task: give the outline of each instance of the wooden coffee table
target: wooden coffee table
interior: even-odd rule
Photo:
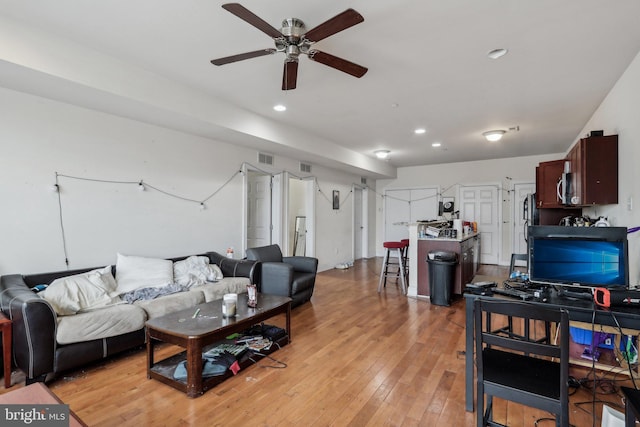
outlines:
[[[188,397],[196,397],[224,380],[230,375],[229,370],[225,375],[203,378],[202,372],[203,360],[202,353],[206,346],[222,341],[232,334],[244,331],[254,325],[280,314],[286,314],[286,329],[287,335],[279,344],[286,345],[291,341],[291,298],[272,295],[258,294],[258,307],[253,308],[247,307],[247,294],[239,294],[236,317],[224,318],[222,314],[222,300],[217,300],[155,318],[146,322],[147,348],[147,377],[155,379],[186,393]],[[154,363],[154,345],[159,342],[166,342],[185,348],[184,352]],[[174,379],[173,374],[177,365],[186,359],[187,379],[183,380]],[[194,317],[198,309],[198,315]]]

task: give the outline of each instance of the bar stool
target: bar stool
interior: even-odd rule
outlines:
[[[405,244],[399,241],[391,241],[382,243],[385,249],[385,253],[381,270],[381,273],[379,281],[378,292],[381,292],[383,285],[386,286],[386,280],[388,276],[399,277],[401,282],[403,296],[407,292],[406,288],[405,275],[403,256],[403,251]],[[389,266],[398,265],[398,270],[389,274]],[[397,257],[397,263],[392,261],[391,259],[392,251]]]
[[[403,239],[402,238],[401,243],[405,245],[402,251],[403,251],[403,259],[405,275],[405,281],[407,281],[408,283],[409,269],[409,260],[408,256],[409,244],[410,240],[408,239]]]

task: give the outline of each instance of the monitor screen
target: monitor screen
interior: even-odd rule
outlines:
[[[530,226],[529,230],[530,280],[535,283],[545,283],[568,286],[607,287],[628,287],[628,267],[627,230],[623,227],[574,227],[552,226]]]

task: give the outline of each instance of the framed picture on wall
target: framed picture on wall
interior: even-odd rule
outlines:
[[[340,194],[339,190],[333,190],[333,208],[334,210],[338,210],[340,207]]]

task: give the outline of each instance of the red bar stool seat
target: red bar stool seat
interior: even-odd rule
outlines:
[[[385,253],[382,266],[378,289],[378,293],[382,291],[383,286],[386,286],[387,277],[392,276],[400,279],[403,294],[407,293],[405,270],[403,256],[405,246],[406,247],[405,243],[398,241],[390,241],[382,243],[385,249]],[[397,270],[389,272],[389,266],[397,266]],[[395,255],[397,258],[397,263],[390,257]]]

